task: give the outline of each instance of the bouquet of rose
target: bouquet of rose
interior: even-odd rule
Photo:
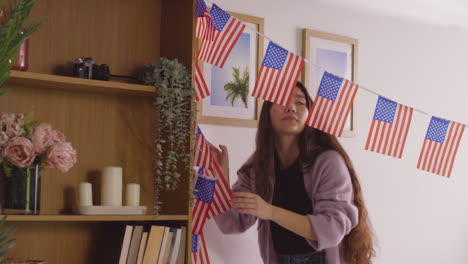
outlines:
[[[7,168],[13,166],[20,168],[25,168],[30,166],[34,163],[45,164],[46,167],[56,169],[63,173],[68,171],[76,162],[76,150],[72,147],[71,143],[65,141],[65,137],[62,132],[52,129],[50,125],[46,124],[40,124],[32,120],[31,115],[18,114],[0,113],[0,163],[3,163],[3,167],[7,177],[10,176]]]

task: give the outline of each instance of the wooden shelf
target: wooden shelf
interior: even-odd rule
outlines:
[[[29,72],[11,71],[10,77],[7,84],[14,85],[51,88],[56,89],[71,90],[87,92],[109,93],[114,94],[149,96],[155,95],[155,90],[154,86],[134,84],[112,81],[106,81],[83,79],[72,77],[61,76],[46,74]]]
[[[7,217],[7,221],[12,222],[75,222],[114,221],[181,221],[188,220],[188,215],[162,215],[158,216],[150,215],[129,215],[115,216],[111,215],[107,216],[100,216],[78,215],[10,215]]]

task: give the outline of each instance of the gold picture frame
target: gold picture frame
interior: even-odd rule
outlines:
[[[303,84],[311,91],[317,92],[323,70],[355,82],[357,77],[357,65],[358,43],[357,39],[339,35],[322,32],[310,29],[303,29],[303,57],[311,63],[305,63],[302,78]],[[354,106],[353,106],[345,126],[342,137],[352,137],[357,136],[354,127]]]
[[[264,42],[263,37],[259,36],[251,28],[263,34],[264,32],[264,19],[262,18],[231,12],[227,12],[231,15],[247,24],[242,37],[236,45],[226,62],[225,66],[221,69],[206,63],[199,61],[200,68],[202,69],[204,77],[211,92],[210,96],[205,98],[197,103],[197,122],[203,124],[226,125],[230,126],[257,127],[262,101],[250,95],[254,85],[259,68],[262,62],[264,47]],[[245,53],[242,49],[248,47],[248,54],[249,90],[246,103],[240,100],[233,100],[232,96],[228,97],[223,85],[219,85],[220,83],[225,85],[229,75],[227,72],[232,71],[233,65],[246,61]],[[232,101],[232,106],[220,104],[229,104],[228,99]],[[242,58],[235,54],[237,48],[237,54],[243,54]],[[244,70],[239,67],[242,76]],[[202,42],[199,40],[198,48]],[[251,53],[255,54],[253,59]],[[233,62],[237,60],[241,62]]]

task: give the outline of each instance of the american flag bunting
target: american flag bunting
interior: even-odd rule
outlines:
[[[418,161],[417,168],[426,171],[443,176],[450,177],[458,148],[465,129],[465,125],[451,121],[446,120],[435,117],[432,117],[423,144]]]
[[[210,14],[204,1],[205,0],[197,0],[196,5],[196,37],[200,39],[203,39],[212,41],[214,38],[214,32],[215,28],[213,20]]]
[[[403,105],[379,96],[371,125],[370,127],[365,149],[368,150],[398,158],[401,158],[405,145],[412,119],[413,108]]]
[[[207,40],[203,40],[200,48],[197,54],[197,58],[220,68],[224,68],[223,67],[232,50],[238,41],[246,26],[240,21],[230,15],[215,4],[214,3],[209,13],[213,19],[215,27],[214,39],[213,41]]]
[[[210,95],[210,92],[207,85],[202,72],[198,64],[198,62],[195,62],[195,91],[196,95],[195,100],[196,102]]]
[[[212,165],[210,170],[206,170],[205,172],[207,176],[213,177],[217,180],[215,192],[212,204],[208,212],[208,218],[211,218],[217,215],[222,213],[232,207],[231,201],[233,197],[231,189],[226,179],[223,175],[222,171],[218,164],[214,160],[211,165]]]
[[[294,54],[270,41],[254,87],[251,96],[279,104],[285,106],[289,103],[304,63],[304,59],[301,57]]]
[[[333,75],[327,72],[325,72],[323,76],[315,99],[311,109],[306,123],[310,126],[336,136],[342,136],[346,120],[349,114],[355,97],[359,87],[358,85],[350,81]]]
[[[200,168],[210,168],[210,166],[212,158],[211,151],[208,142],[203,135],[199,127],[197,125],[197,132],[195,145],[194,166],[196,166]]]
[[[202,233],[207,217],[208,212],[212,204],[215,190],[216,180],[201,176],[204,169],[200,169],[199,174],[196,178],[194,189],[195,200],[194,205],[192,209],[192,233],[198,234]]]
[[[203,234],[192,234],[192,263],[195,264],[209,264],[210,262],[208,253],[205,240]]]

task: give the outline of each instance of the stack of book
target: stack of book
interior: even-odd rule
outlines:
[[[186,231],[186,227],[177,228],[155,225],[151,226],[150,230],[145,231],[143,225],[126,225],[122,245],[119,262],[119,264],[181,264],[185,263]]]

